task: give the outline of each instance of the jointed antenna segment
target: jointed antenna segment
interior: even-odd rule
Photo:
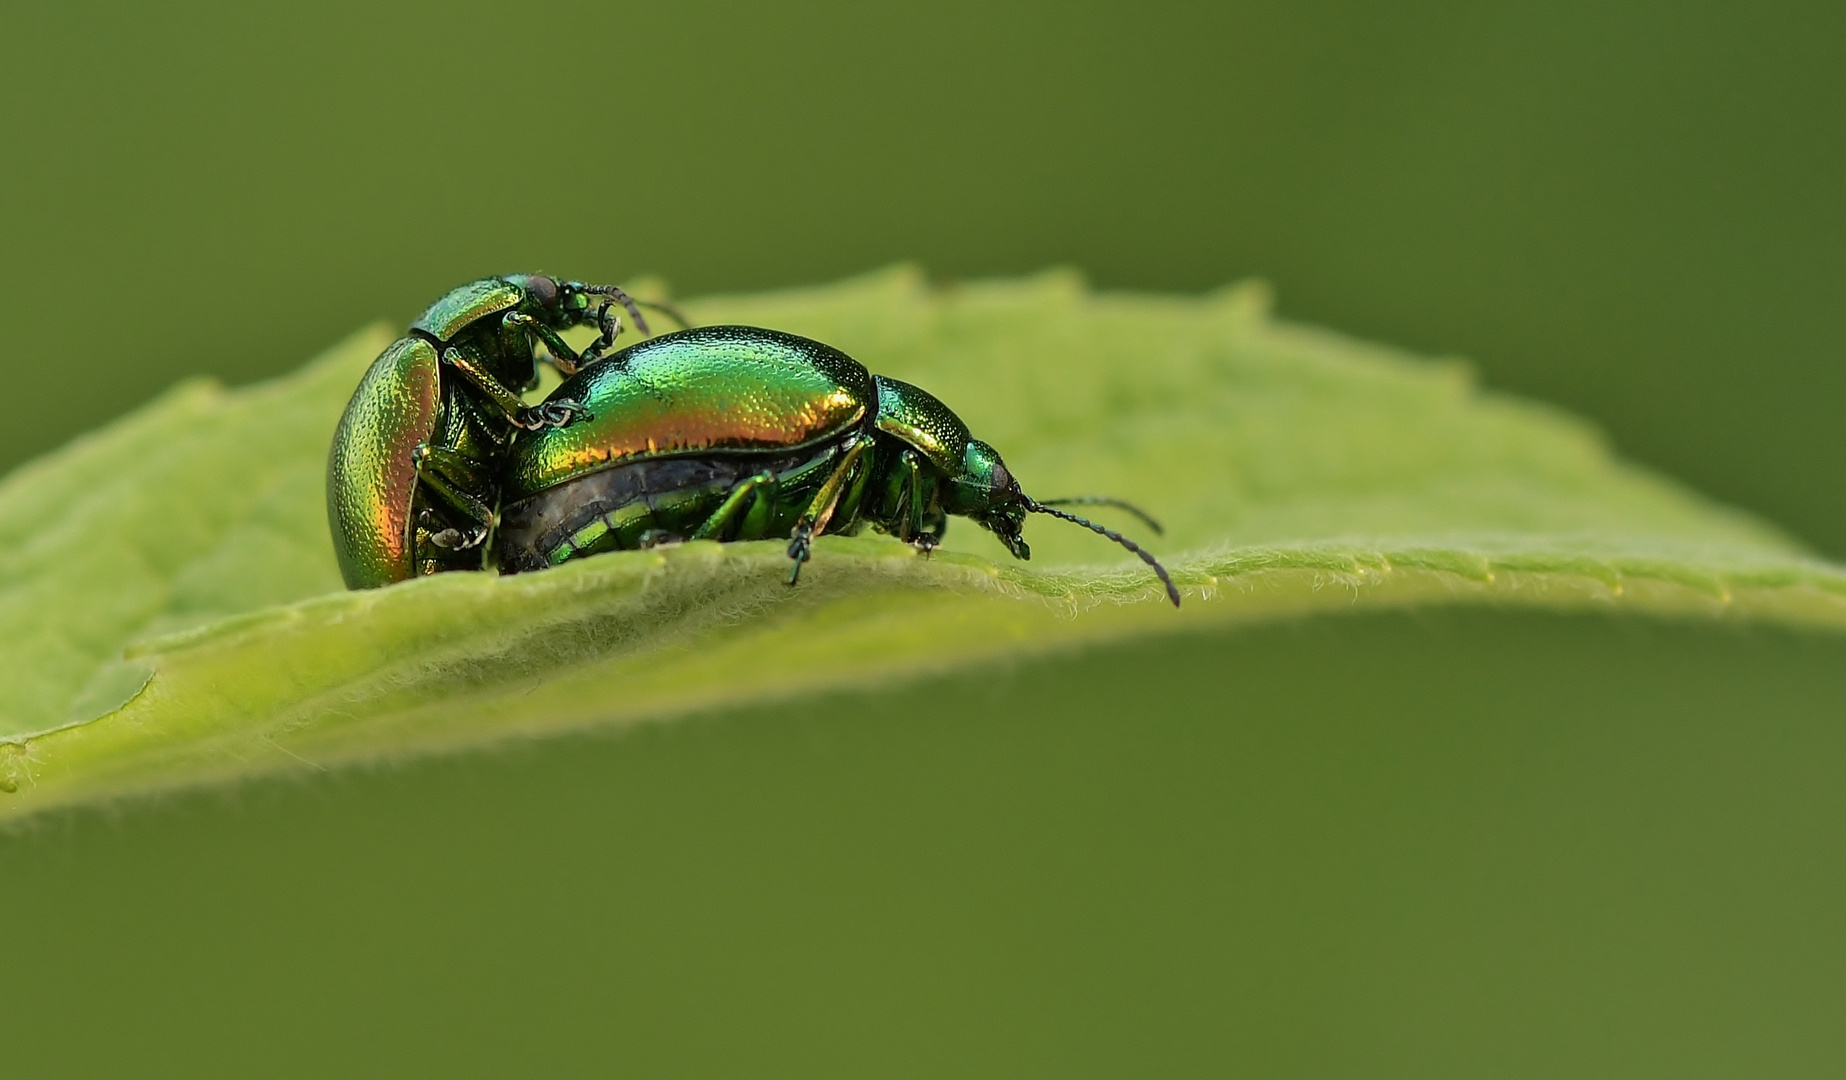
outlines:
[[[1123,510],[1137,517],[1157,535],[1164,535],[1164,528],[1156,519],[1136,506],[1124,500],[1106,496],[1085,495],[1035,501],[1041,506],[1085,505],[1108,506]]]
[[[1135,554],[1154,571],[1164,586],[1168,598],[1177,609],[1181,605],[1181,596],[1165,567],[1150,553],[1131,540],[1119,533],[1079,516],[1056,509],[1046,503],[1026,499],[1027,511],[1050,515],[1085,527],[1119,544]]]

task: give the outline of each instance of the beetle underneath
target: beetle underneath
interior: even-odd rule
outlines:
[[[995,534],[1017,559],[1031,556],[1021,531],[1028,514],[1042,514],[1081,525],[1131,550],[1155,572],[1176,608],[1181,594],[1158,559],[1122,534],[1058,507],[1099,504],[1125,509],[1159,532],[1154,520],[1122,501],[1103,497],[1037,500],[1027,496],[993,447],[975,437],[949,408],[920,387],[871,373],[845,353],[811,339],[760,328],[718,325],[662,335],[618,352],[566,379],[551,395],[584,410],[567,425],[524,431],[515,437],[505,474],[498,546],[502,572],[514,573],[552,566],[586,555],[690,539],[729,541],[787,538],[794,585],[818,535],[856,533],[868,525],[927,552],[940,544],[949,515],[969,518]]]

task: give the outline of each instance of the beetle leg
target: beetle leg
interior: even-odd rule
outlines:
[[[788,554],[794,564],[787,583],[792,586],[797,583],[802,565],[811,557],[812,538],[825,531],[860,460],[872,444],[871,440],[862,438],[853,444],[839,464],[817,492],[814,498],[792,531]]]
[[[523,411],[520,419],[514,421],[516,425],[529,430],[536,430],[546,427],[566,427],[580,419],[589,418],[588,410],[578,401],[566,397],[546,401]]]
[[[467,550],[484,542],[494,522],[493,508],[474,493],[483,487],[480,464],[453,450],[421,444],[411,453],[419,481],[445,506],[467,519],[470,525],[465,531],[453,528],[431,529],[428,521],[419,522],[419,528],[438,547]]]
[[[945,523],[944,516],[938,511],[932,514],[933,480],[923,468],[921,457],[907,448],[900,454],[896,468],[892,470],[887,481],[878,513],[885,516],[881,528],[926,555],[940,545]]]
[[[900,504],[901,522],[899,539],[919,547],[926,553],[935,546],[934,538],[925,539],[924,522],[926,507],[925,479],[919,457],[915,452],[907,449],[901,455],[903,498]]]
[[[521,415],[527,408],[521,396],[484,370],[470,357],[462,351],[452,347],[442,351],[441,361],[458,370],[487,395],[509,420],[517,425]]]
[[[583,350],[579,364],[587,365],[601,359],[614,344],[621,331],[620,321],[613,311],[615,300],[605,300],[596,311],[595,320],[601,332],[599,338]],[[622,294],[620,301],[626,310],[633,315],[636,326],[644,335],[653,336],[651,329],[639,312],[638,307],[650,308],[665,314],[679,325],[681,329],[690,329],[691,323],[677,307],[668,303],[633,299]]]
[[[582,403],[569,399],[555,399],[529,408],[520,396],[482,369],[462,351],[450,347],[442,353],[441,360],[462,372],[491,399],[512,426],[534,431],[546,427],[563,427],[588,414]]]
[[[594,318],[601,332],[599,338],[584,349],[580,361],[583,366],[602,358],[613,345],[621,330],[621,324],[613,309],[618,302],[630,315],[636,328],[645,336],[651,337],[654,333],[638,308],[644,307],[659,311],[675,321],[683,329],[688,329],[691,325],[687,318],[673,304],[634,299],[618,287],[612,286],[585,287],[585,291],[596,292],[607,297],[596,310]]]
[[[908,543],[913,542],[921,530],[924,507],[921,466],[915,453],[908,449],[903,452],[900,460],[904,469],[904,486],[907,497],[900,539]]]
[[[830,516],[842,519],[834,532],[851,536],[865,523],[865,507],[866,497],[874,472],[873,462],[868,458],[863,467],[857,469],[847,485]],[[864,444],[869,452],[875,445],[867,439]]]
[[[751,519],[767,516],[757,512],[759,508],[769,508],[779,486],[775,474],[769,471],[765,471],[737,483],[720,506],[692,535],[693,540],[721,540],[729,526],[741,518],[744,524],[739,532],[747,536]]]
[[[911,542],[923,555],[927,556],[940,545],[946,531],[947,515],[938,512],[933,515],[925,515],[925,520],[917,535]]]
[[[513,311],[504,317],[502,325],[511,327],[527,335],[529,344],[531,338],[536,338],[544,343],[550,355],[553,365],[565,376],[573,375],[587,361],[568,345],[555,330],[526,313]]]
[[[586,365],[600,359],[614,344],[616,338],[621,332],[620,318],[613,313],[613,300],[605,299],[595,312],[595,319],[600,331],[599,337],[584,349],[578,360],[579,364]]]
[[[645,336],[652,336],[652,331],[634,299],[621,288],[613,285],[596,285],[579,282],[569,282],[566,287],[586,295],[596,295],[606,298],[597,312],[598,325],[603,329],[603,336],[597,344],[590,346],[597,356],[613,344],[615,334],[619,332],[619,324],[609,317],[611,303],[619,303],[630,316],[637,329]]]

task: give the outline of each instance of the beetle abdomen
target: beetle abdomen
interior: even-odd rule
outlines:
[[[436,422],[438,407],[438,359],[434,348],[419,338],[403,338],[390,345],[371,365],[344,412],[329,456],[327,486],[329,522],[343,578],[349,588],[376,587],[409,578],[414,573],[410,518],[417,477],[413,451],[428,438]]]
[[[659,457],[638,459],[577,477],[503,508],[498,536],[503,574],[539,569],[598,552],[640,548],[648,536],[663,540],[684,540],[699,530],[741,481],[767,473],[777,478],[774,491],[766,494],[771,512],[715,538],[728,540],[784,537],[827,474],[826,467],[838,456],[838,445],[828,444],[794,453],[737,453],[704,457]]]
[[[589,418],[566,427],[533,432],[519,437],[506,478],[506,499],[519,500],[585,474],[644,458],[706,455],[726,451],[775,452],[821,443],[865,423],[876,408],[877,393],[868,370],[842,352],[818,342],[774,331],[747,327],[706,327],[665,335],[637,344],[583,370],[554,391],[551,398],[581,402]]]

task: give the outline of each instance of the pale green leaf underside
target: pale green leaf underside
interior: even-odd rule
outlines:
[[[349,762],[912,676],[923,671],[1118,635],[1322,610],[1435,603],[1490,603],[1846,626],[1846,572],[1811,557],[1771,527],[1613,458],[1594,430],[1554,410],[1478,390],[1465,365],[1427,360],[1271,319],[1260,287],[1238,287],[1200,298],[1094,295],[1067,273],[932,291],[913,270],[894,270],[825,288],[688,303],[695,322],[769,325],[836,343],[875,370],[921,384],[952,405],[1038,497],[1099,492],[1135,499],[1167,521],[1168,535],[1142,538],[1168,561],[1188,600],[1174,613],[1141,565],[1090,533],[1040,518],[1029,529],[1035,560],[1016,564],[980,529],[955,522],[947,549],[926,562],[884,537],[826,538],[797,590],[780,584],[787,565],[778,544],[698,545],[600,557],[515,579],[461,573],[366,593],[342,592],[326,534],[322,488],[327,442],[348,394],[389,333],[369,329],[286,379],[235,391],[192,382],[0,482],[0,788],[0,814],[193,782]],[[936,709],[920,685],[892,694],[892,708]]]

